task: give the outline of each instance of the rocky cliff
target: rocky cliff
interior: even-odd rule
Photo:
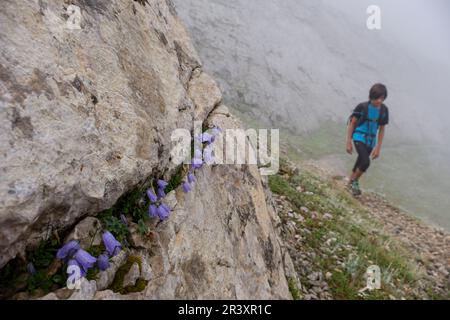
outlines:
[[[221,93],[214,80],[204,72],[199,58],[170,1],[160,0],[127,1],[85,0],[63,1],[30,0],[18,2],[3,1],[0,13],[0,136],[1,172],[0,195],[0,268],[13,261],[27,261],[26,249],[31,250],[53,235],[73,235],[74,230],[88,224],[86,219],[114,206],[121,196],[155,178],[171,179],[179,169],[170,159],[171,132],[182,127],[191,131],[195,120],[203,121],[206,127],[216,125],[224,129],[239,127],[239,123],[222,103]],[[174,213],[163,223],[146,222],[152,236],[143,238],[131,230],[130,246],[114,260],[115,269],[102,273],[94,280],[83,282],[82,290],[71,298],[140,298],[145,299],[168,298],[291,298],[287,279],[295,278],[289,254],[284,251],[276,226],[279,222],[270,201],[270,196],[256,166],[212,165],[196,171],[197,181],[193,192],[186,194],[178,186],[167,195]],[[126,296],[108,290],[117,276],[116,271],[131,261],[130,256],[136,257],[140,268],[127,267],[127,281],[134,285],[139,277],[145,279],[145,286]],[[81,11],[80,29],[69,28],[67,22],[74,22],[68,5],[76,5]],[[60,292],[46,298],[70,297]]]

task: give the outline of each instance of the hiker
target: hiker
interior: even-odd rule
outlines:
[[[379,157],[385,131],[385,127],[388,123],[389,119],[389,114],[388,109],[383,103],[386,99],[388,95],[386,86],[380,83],[376,83],[370,90],[369,97],[369,101],[363,102],[357,105],[350,117],[348,123],[346,145],[346,149],[347,153],[352,154],[353,150],[352,140],[358,155],[358,157],[352,171],[349,181],[349,187],[355,196],[361,195],[359,183],[359,178],[367,171],[371,161],[370,157],[374,160]]]

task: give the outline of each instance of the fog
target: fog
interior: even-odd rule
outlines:
[[[450,2],[446,0],[408,0],[397,0],[393,1],[383,0],[376,1],[360,0],[342,0],[340,1],[328,1],[325,3],[330,4],[348,14],[356,21],[366,20],[361,14],[369,5],[373,4],[377,5],[381,8],[382,18],[382,32],[385,37],[389,37],[405,46],[407,50],[415,52],[415,54],[422,55],[431,60],[450,66]]]
[[[447,93],[450,81],[450,2],[443,0],[388,0],[376,1],[353,0],[175,0],[176,9],[190,30],[206,70],[214,74],[224,92],[225,102],[252,125],[258,124],[281,129],[300,152],[309,146],[305,156],[315,158],[342,173],[346,172],[354,159],[345,155],[344,146],[346,118],[357,103],[367,100],[369,87],[376,82],[385,83],[390,91],[386,103],[390,111],[390,119],[381,160],[374,164],[370,174],[366,178],[366,186],[386,195],[418,216],[450,228],[450,201],[447,194],[450,189],[450,165],[447,159],[450,154],[450,100]],[[368,5],[378,5],[381,10],[381,30],[369,30],[366,25]]]

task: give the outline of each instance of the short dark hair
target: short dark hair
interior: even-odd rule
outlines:
[[[370,90],[369,97],[371,100],[375,100],[381,97],[387,98],[388,94],[386,86],[380,83],[376,83],[378,84],[373,85]]]

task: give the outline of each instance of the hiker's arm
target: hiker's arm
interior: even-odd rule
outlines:
[[[380,126],[378,134],[377,145],[376,147],[381,150],[381,148],[385,132],[385,126],[383,125],[384,126]]]
[[[352,119],[348,126],[347,131],[347,140],[346,138],[347,143],[351,143],[352,141],[352,137],[354,130],[355,126],[356,128],[357,119],[356,117],[352,117]]]
[[[380,126],[378,134],[377,144],[372,154],[373,159],[375,159],[379,157],[383,140],[385,132],[385,126],[383,125],[384,126]]]
[[[356,117],[352,117],[352,119],[348,126],[347,130],[346,145],[346,151],[350,154],[352,154],[353,149],[352,142],[352,137],[354,129],[356,126],[357,121]]]

